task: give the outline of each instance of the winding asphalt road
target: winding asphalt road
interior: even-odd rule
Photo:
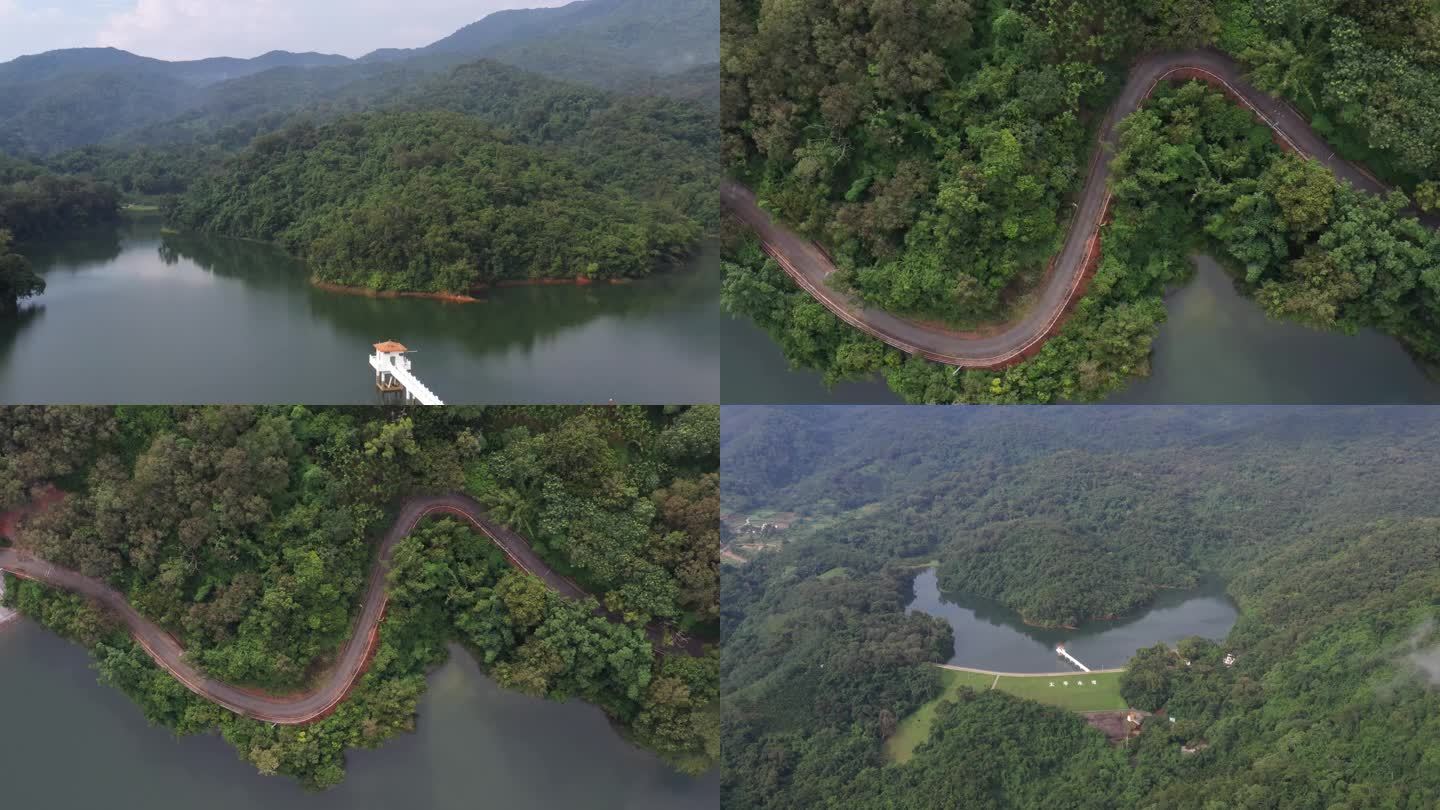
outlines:
[[[407,500],[380,544],[378,559],[371,573],[354,629],[317,687],[304,693],[275,695],[226,683],[207,676],[186,661],[184,649],[174,637],[135,610],[119,592],[100,581],[60,567],[15,548],[0,548],[0,569],[88,597],[109,609],[123,622],[152,659],[192,691],[240,715],[277,724],[300,725],[323,718],[342,702],[367,668],[387,603],[386,582],[395,546],[426,517],[443,514],[465,519],[503,551],[511,564],[541,580],[548,587],[568,599],[579,600],[589,596],[583,589],[545,564],[522,537],[490,521],[479,504],[468,496],[454,495],[415,497]],[[664,629],[653,625],[646,632],[656,647],[696,655],[703,653],[703,641],[690,638],[664,643]],[[618,617],[599,611],[616,622]]]
[[[1116,124],[1139,107],[1161,82],[1199,79],[1219,88],[1272,129],[1281,147],[1319,162],[1337,176],[1359,189],[1379,194],[1389,189],[1361,167],[1341,159],[1292,106],[1246,83],[1236,62],[1219,52],[1201,50],[1154,54],[1143,59],[1132,68],[1123,89],[1103,120],[1074,216],[1060,253],[1055,257],[1029,312],[1015,321],[979,333],[953,330],[940,325],[907,319],[864,304],[853,295],[830,287],[825,281],[837,268],[816,244],[775,222],[758,204],[752,191],[731,181],[722,186],[722,201],[735,217],[756,232],[765,249],[801,287],[847,323],[903,351],[953,366],[988,369],[1007,367],[1033,354],[1056,332],[1073,303],[1080,298],[1099,251],[1098,232],[1109,206],[1110,159],[1116,145]]]

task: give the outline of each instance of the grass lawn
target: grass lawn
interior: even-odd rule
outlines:
[[[818,579],[826,580],[838,577],[848,577],[848,570],[843,567],[835,567],[824,572],[818,575]]]
[[[1122,710],[1128,708],[1120,693],[1119,680],[1122,672],[1105,673],[1078,673],[1073,676],[1037,676],[1023,677],[1001,676],[995,688],[1025,698],[1079,712],[1107,710]]]
[[[916,747],[928,738],[934,719],[936,709],[941,701],[954,699],[961,687],[969,687],[977,691],[990,688],[991,683],[995,680],[995,676],[952,670],[940,670],[944,689],[939,697],[923,705],[899,724],[896,732],[885,743],[886,756],[893,762],[904,763],[911,758]]]
[[[1127,706],[1119,691],[1119,673],[1080,673],[1058,676],[1000,676],[946,669],[941,669],[941,675],[944,686],[942,694],[902,720],[896,732],[885,743],[886,756],[891,762],[902,763],[910,760],[919,744],[928,739],[938,705],[941,701],[954,698],[963,686],[979,691],[994,688],[1021,697],[1079,712],[1106,710],[1124,710]]]

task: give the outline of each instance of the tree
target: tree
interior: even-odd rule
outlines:
[[[0,315],[12,314],[16,311],[19,302],[43,293],[46,287],[44,279],[34,273],[28,261],[22,256],[12,251],[12,237],[10,231],[0,230]]]

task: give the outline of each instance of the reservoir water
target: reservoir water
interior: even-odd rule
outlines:
[[[731,316],[726,312],[721,332],[724,349],[722,357],[722,401],[727,404],[798,404],[832,402],[855,404],[903,404],[903,400],[877,375],[868,380],[841,382],[829,390],[825,386],[820,372],[807,368],[792,369],[780,348],[763,329],[747,318]]]
[[[599,709],[580,702],[557,703],[502,690],[482,674],[470,656],[455,648],[448,662],[431,675],[428,689],[420,704],[417,732],[389,741],[376,750],[349,752],[345,782],[323,793],[307,793],[290,777],[262,777],[218,736],[175,737],[169,730],[148,725],[138,707],[118,690],[98,683],[87,652],[23,619],[0,628],[0,686],[6,692],[5,733],[0,735],[0,776],[7,805],[18,807],[144,807],[153,810],[250,810],[261,807],[271,810],[472,810],[485,807],[536,810],[564,807],[620,810],[713,810],[718,800],[718,776],[690,778],[676,773],[654,756],[623,741]]]
[[[944,619],[954,630],[954,652],[948,664],[1005,672],[1028,673],[1064,672],[1071,667],[1056,655],[1055,646],[1063,642],[1069,652],[1091,669],[1122,668],[1137,650],[1162,642],[1171,645],[1192,635],[1223,641],[1239,613],[1217,582],[1186,591],[1162,590],[1153,602],[1121,620],[1087,622],[1075,629],[1052,629],[1027,626],[1017,613],[989,599],[939,592],[935,568],[922,571],[914,580],[915,597],[908,607],[909,612],[921,612]]]
[[[1355,404],[1440,402],[1440,381],[1428,379],[1395,339],[1371,329],[1355,335],[1321,331],[1269,318],[1257,303],[1237,292],[1230,278],[1212,258],[1196,256],[1197,272],[1189,282],[1166,297],[1167,316],[1152,347],[1150,377],[1134,379],[1108,401],[1141,404],[1174,403],[1312,403]],[[778,346],[749,320],[728,317],[722,328],[726,347],[723,394],[727,403],[901,402],[880,377],[825,389],[820,374],[810,369],[791,370]]]
[[[202,235],[164,233],[156,222],[133,222],[119,228],[94,229],[23,249],[49,287],[14,319],[0,319],[0,402],[46,403],[253,402],[359,404],[376,402],[373,374],[366,360],[373,343],[391,338],[410,346],[416,375],[447,403],[683,403],[719,401],[719,273],[717,252],[707,248],[691,259],[688,266],[623,285],[508,287],[487,292],[484,303],[461,304],[419,299],[383,299],[321,291],[309,285],[306,268],[275,246]]]

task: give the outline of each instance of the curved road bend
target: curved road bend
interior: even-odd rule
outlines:
[[[236,686],[210,678],[185,661],[185,650],[174,637],[135,610],[119,592],[100,581],[60,567],[15,548],[0,548],[0,569],[85,596],[105,606],[120,618],[152,659],[192,691],[240,715],[268,722],[289,725],[308,723],[326,716],[342,702],[367,668],[387,603],[386,580],[395,546],[427,516],[442,514],[464,518],[502,550],[512,565],[540,579],[548,587],[568,599],[579,600],[589,595],[580,587],[545,564],[522,537],[490,521],[478,503],[467,496],[453,495],[413,497],[405,502],[400,513],[384,537],[363,598],[361,610],[352,633],[325,674],[324,682],[309,692],[287,695],[271,695],[252,689]],[[704,644],[699,639],[687,638],[668,647],[694,655],[702,654]],[[663,629],[653,625],[646,629],[651,641],[660,647]]]
[[[985,336],[904,318],[863,304],[857,297],[828,286],[826,280],[837,268],[814,243],[777,223],[759,207],[752,191],[729,180],[722,187],[722,201],[737,219],[756,232],[767,252],[804,289],[844,321],[898,349],[938,362],[961,367],[992,369],[1010,366],[1036,351],[1058,328],[1071,304],[1082,295],[1089,260],[1098,248],[1098,231],[1109,204],[1109,166],[1116,142],[1116,124],[1140,106],[1162,80],[1200,79],[1220,88],[1273,130],[1282,147],[1318,161],[1338,177],[1370,193],[1384,193],[1389,189],[1362,168],[1339,158],[1296,109],[1245,82],[1238,64],[1218,51],[1198,50],[1150,55],[1132,67],[1123,90],[1103,119],[1084,186],[1061,251],[1055,258],[1032,308],[1022,317]],[[1435,225],[1435,217],[1426,217],[1427,224]]]

